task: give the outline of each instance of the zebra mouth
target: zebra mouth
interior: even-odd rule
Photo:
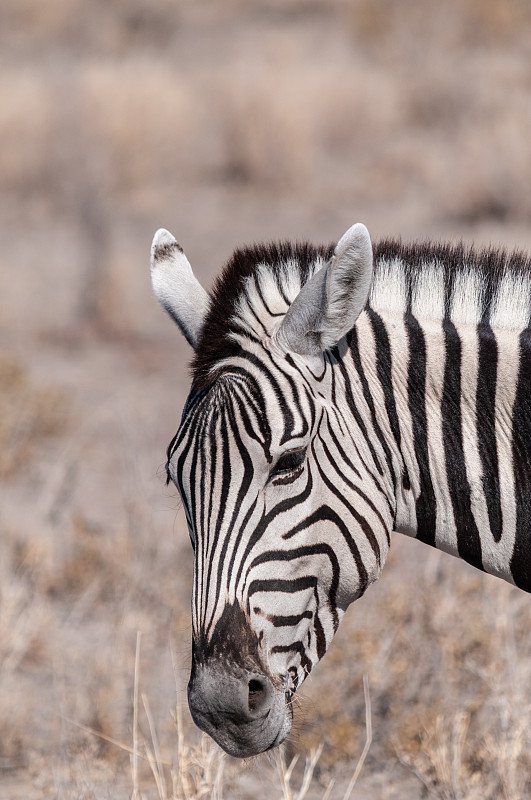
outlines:
[[[265,674],[237,668],[233,665],[231,669],[221,667],[218,662],[196,668],[190,679],[188,690],[189,707],[196,724],[207,733],[230,755],[242,758],[247,758],[276,747],[286,738],[291,729],[293,715],[291,705],[288,701],[289,693],[275,686]]]
[[[264,752],[268,752],[268,751],[273,749],[283,743],[287,736],[289,732],[284,734],[283,730],[280,730],[270,745],[266,749]]]

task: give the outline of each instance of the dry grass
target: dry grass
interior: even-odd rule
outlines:
[[[0,478],[9,479],[28,466],[35,454],[34,444],[66,429],[68,424],[68,404],[65,397],[60,390],[31,385],[20,366],[11,360],[0,358],[0,384],[2,388],[0,395]]]
[[[530,246],[531,169],[528,55],[531,15],[527,0],[452,0],[440,7],[414,0],[242,0],[193,2],[81,0],[4,0],[0,9],[0,254],[0,330],[5,348],[0,364],[0,795],[11,800],[141,797],[148,800],[202,797],[343,800],[367,740],[363,674],[371,680],[372,742],[350,797],[520,800],[531,795],[529,700],[531,649],[528,596],[414,543],[397,539],[382,580],[347,616],[330,652],[305,687],[293,735],[281,758],[242,764],[225,758],[195,731],[184,709],[189,651],[190,551],[176,498],[155,475],[178,419],[188,381],[184,365],[188,353],[151,299],[146,265],[150,237],[159,225],[175,228],[206,285],[236,243],[271,236],[329,240],[360,218],[378,235],[449,235]]]

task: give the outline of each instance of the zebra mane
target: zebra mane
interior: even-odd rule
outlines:
[[[415,242],[404,244],[399,240],[387,239],[373,245],[375,272],[369,303],[374,310],[437,319],[451,318],[453,322],[522,330],[529,327],[531,314],[531,258],[520,251],[508,252],[502,248],[476,248],[460,243]],[[211,292],[210,306],[192,365],[193,384],[198,390],[207,388],[213,381],[216,367],[240,352],[243,338],[258,339],[270,335],[304,284],[333,256],[334,244],[317,246],[304,242],[281,242],[268,244],[261,243],[236,250],[217,279]]]
[[[212,372],[218,363],[238,354],[241,348],[240,337],[244,336],[257,338],[267,333],[266,322],[284,315],[303,285],[331,258],[336,244],[315,246],[305,242],[285,242],[267,244],[261,243],[236,250],[216,280],[210,294],[210,305],[192,365],[193,384],[198,388],[206,388],[213,380]]]

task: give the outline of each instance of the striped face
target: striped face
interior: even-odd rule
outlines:
[[[178,432],[168,451],[168,472],[180,491],[195,555],[192,609],[193,631],[193,661],[188,700],[196,723],[232,755],[249,756],[279,744],[291,730],[291,696],[329,646],[344,609],[378,576],[388,547],[392,502],[382,489],[377,503],[369,497],[377,470],[373,451],[367,443],[362,426],[351,421],[352,390],[335,346],[350,330],[366,302],[372,271],[372,250],[366,228],[355,225],[333,249],[287,248],[273,256],[276,273],[260,262],[260,252],[246,259],[253,267],[248,275],[239,266],[233,279],[231,308],[222,308],[228,294],[221,286],[214,290],[210,311],[204,308],[205,298],[180,248],[167,232],[158,233],[153,246],[153,283],[157,296],[196,350],[195,379]],[[218,336],[216,326],[225,321],[225,328]]]
[[[289,731],[291,696],[329,646],[345,608],[378,576],[388,548],[386,533],[391,527],[390,501],[373,502],[368,495],[376,467],[360,430],[353,429],[347,408],[333,400],[334,395],[346,394],[335,354],[309,360],[283,351],[274,341],[258,343],[249,342],[245,351],[226,365],[209,390],[191,392],[179,431],[171,447],[169,471],[181,494],[195,555],[192,609],[194,660],[190,693],[192,708],[200,724],[227,748],[227,742],[194,705],[195,684],[213,670],[250,670],[275,689],[282,701],[277,728],[264,745],[277,744]],[[353,452],[351,442],[358,438],[358,449]]]
[[[363,592],[381,562],[380,546],[368,525],[363,533],[364,517],[356,518],[361,534],[358,544],[343,527],[353,530],[357,506],[370,501],[356,485],[367,470],[366,462],[345,452],[346,417],[330,397],[337,385],[332,354],[315,363],[317,375],[298,357],[299,366],[292,355],[274,354],[262,345],[259,363],[251,349],[231,364],[208,392],[191,393],[171,457],[171,474],[182,496],[195,555],[196,572],[192,612],[196,638],[208,641],[226,603],[238,603],[248,616],[259,639],[267,644],[267,663],[288,664],[295,686],[323,654],[337,627],[341,610]],[[358,477],[356,483],[336,488],[349,472]],[[338,565],[349,563],[348,577]]]

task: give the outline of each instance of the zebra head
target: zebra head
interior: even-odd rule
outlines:
[[[372,275],[372,248],[367,228],[357,223],[332,247],[281,244],[237,250],[209,296],[197,281],[179,244],[165,229],[157,232],[152,245],[152,282],[155,295],[194,348],[193,382],[178,431],[168,449],[168,474],[180,491],[195,555],[192,609],[193,634],[192,667],[187,697],[194,720],[230,754],[245,758],[281,744],[291,729],[293,693],[328,648],[346,607],[378,576],[386,556],[392,524],[392,481],[382,474],[381,462],[367,436],[363,414],[354,409],[360,388],[342,364],[351,348],[352,330],[367,301]],[[371,491],[379,470],[378,497]]]

